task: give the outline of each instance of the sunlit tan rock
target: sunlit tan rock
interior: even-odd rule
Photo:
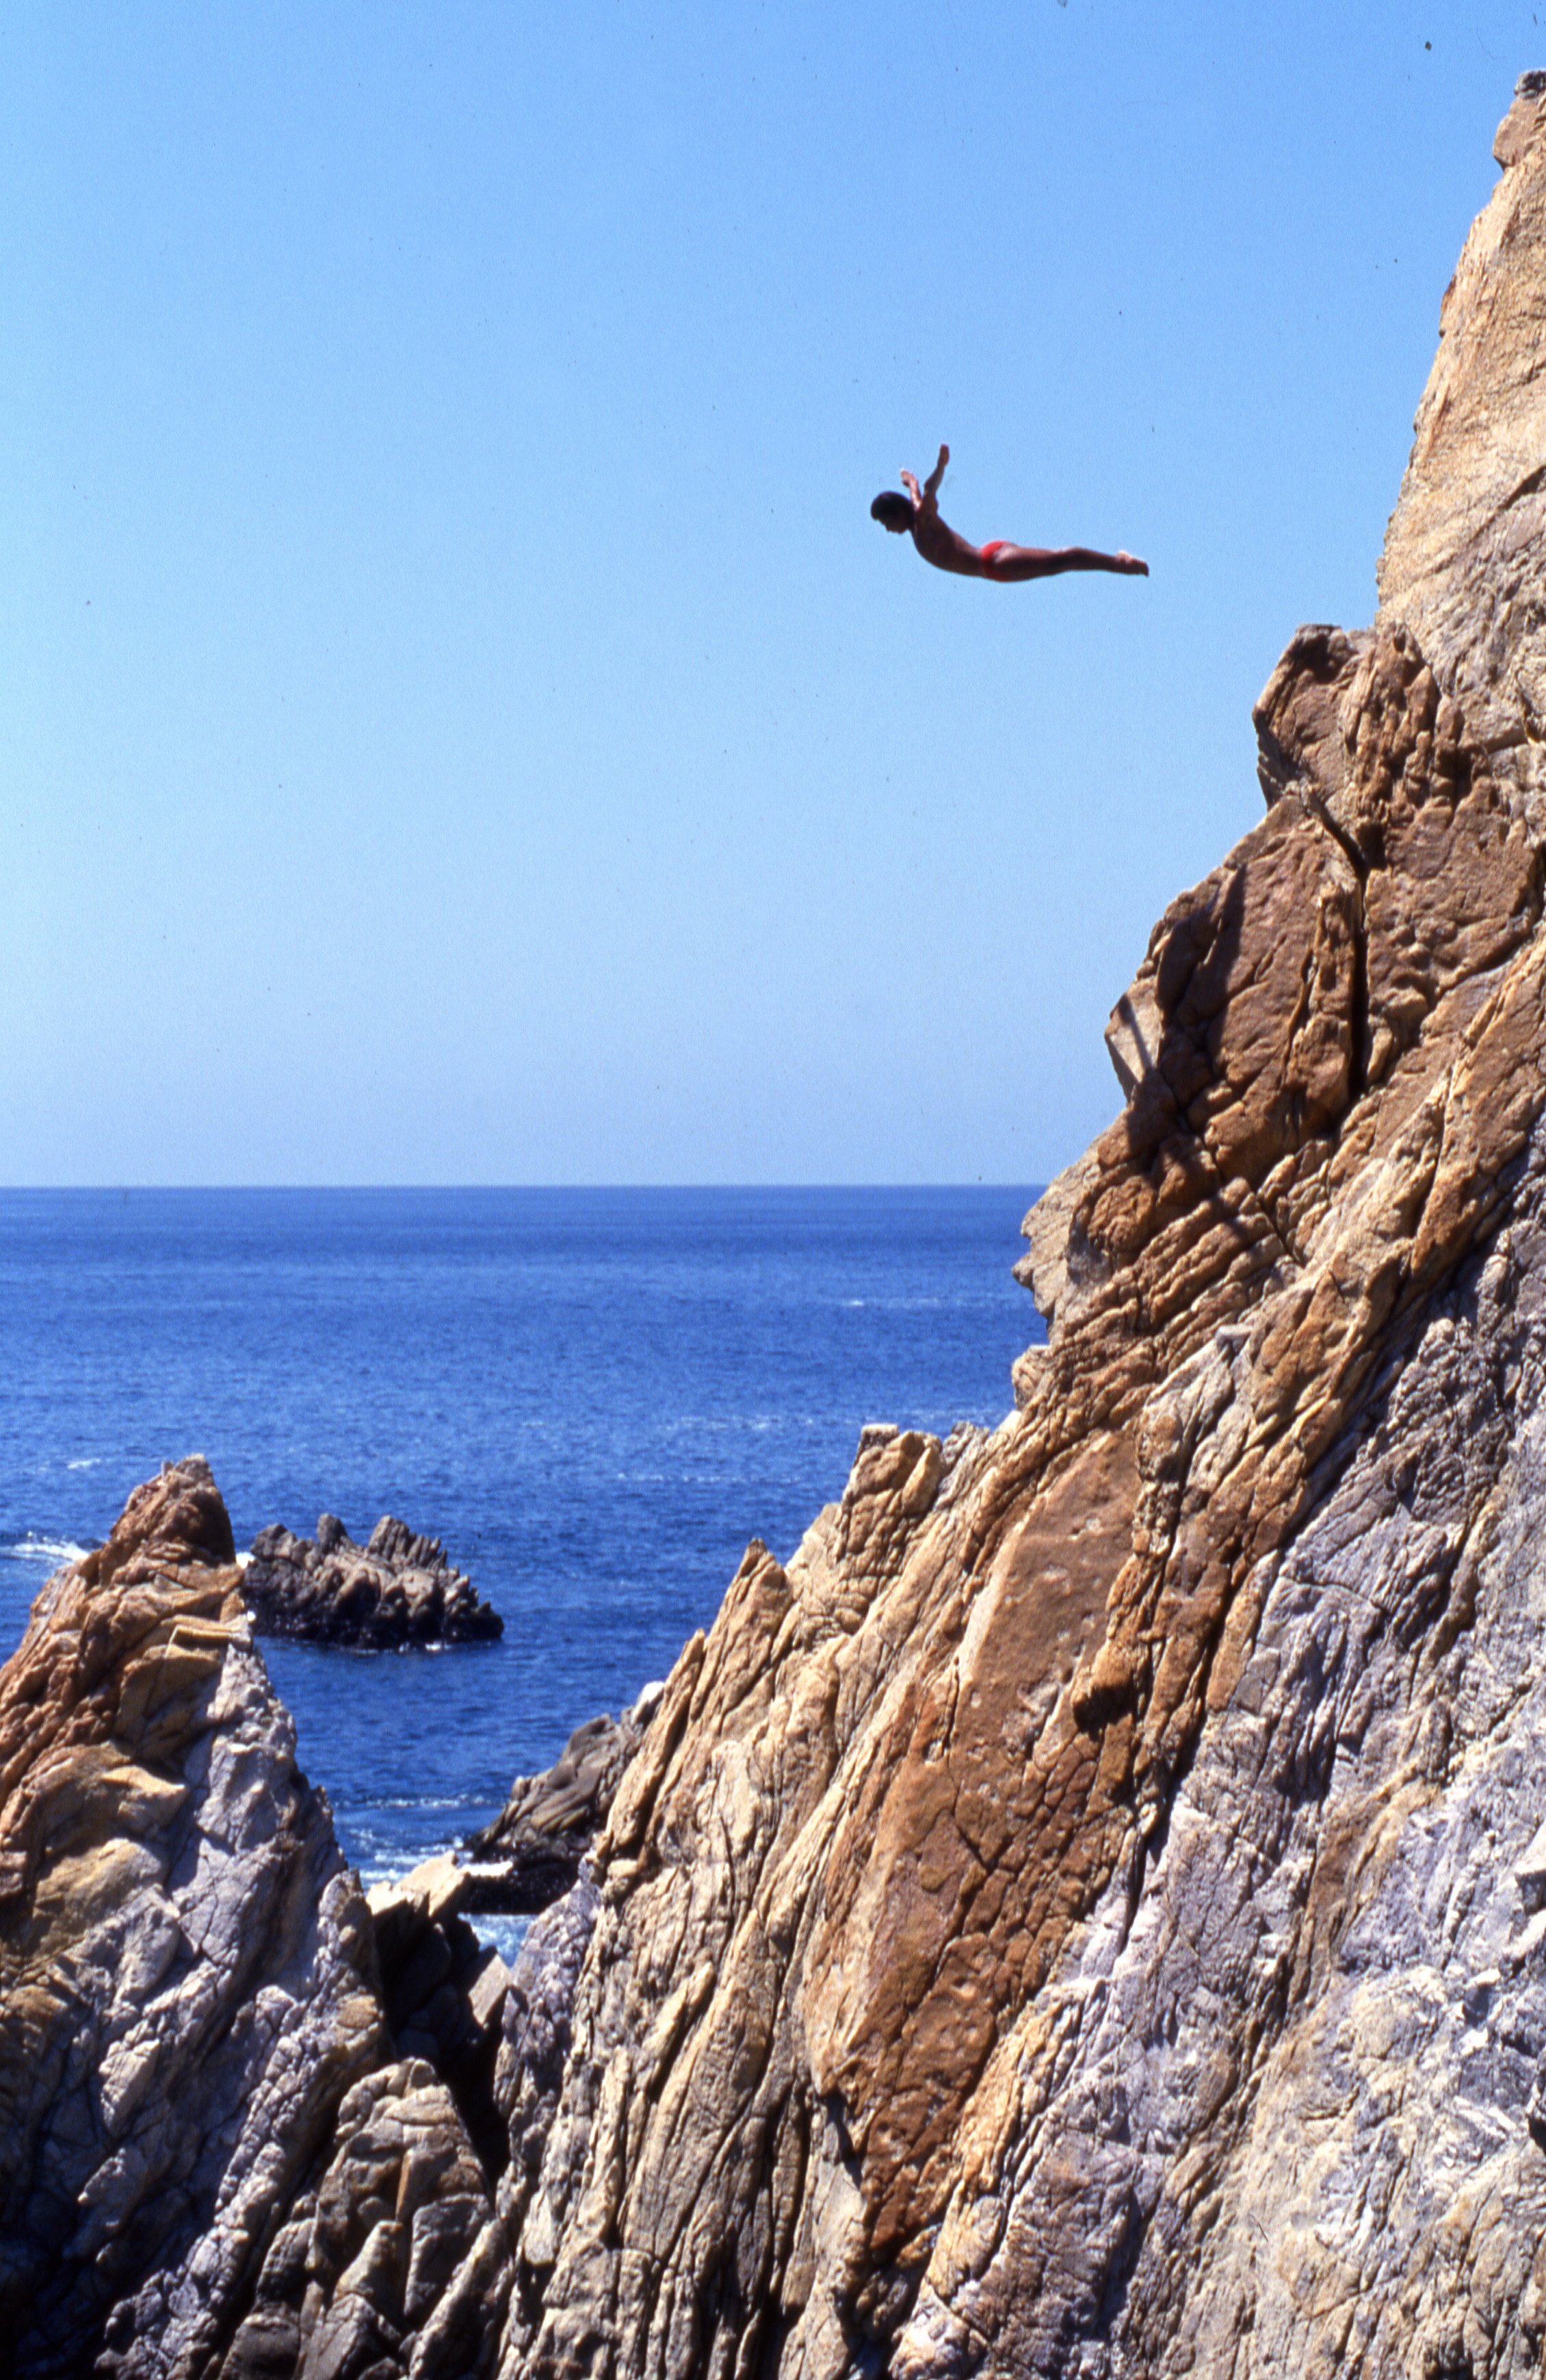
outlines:
[[[563,2065],[507,2209],[517,2273],[501,2369],[516,2374],[1181,2374],[1524,2373],[1546,2340],[1546,1572],[1532,1548],[1546,1540],[1546,965],[1536,750],[1546,709],[1546,104],[1528,88],[1499,137],[1505,175],[1466,249],[1368,630],[1299,632],[1257,707],[1267,815],[1208,880],[1171,905],[1108,1033],[1124,1110],[1028,1220],[1026,1274],[1053,1326],[1016,1370],[1016,1409],[998,1429],[935,1440],[869,1431],[843,1502],[821,1515],[786,1571],[753,1547],[708,1638],[688,1647],[620,1792],[600,1853]]]

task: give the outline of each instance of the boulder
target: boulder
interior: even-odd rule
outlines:
[[[336,1516],[322,1514],[314,1541],[300,1538],[275,1524],[255,1537],[244,1572],[243,1587],[258,1633],[363,1649],[489,1640],[503,1634],[503,1620],[473,1589],[469,1580],[452,1566],[440,1541],[413,1532],[391,1515],[382,1517],[363,1548],[353,1542]]]

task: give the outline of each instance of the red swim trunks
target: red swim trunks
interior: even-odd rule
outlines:
[[[999,558],[1008,548],[1012,540],[992,540],[983,545],[980,550],[980,558],[991,566],[996,566]]]

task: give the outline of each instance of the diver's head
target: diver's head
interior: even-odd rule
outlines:
[[[892,532],[910,531],[914,524],[915,511],[910,499],[903,492],[888,490],[877,495],[870,505],[870,516]]]

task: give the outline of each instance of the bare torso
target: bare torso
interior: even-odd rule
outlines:
[[[910,534],[919,554],[935,567],[960,575],[978,576],[992,575],[980,550],[970,543],[943,521],[932,503],[922,504],[915,515]]]
[[[910,470],[900,474],[914,508],[909,530],[918,552],[931,565],[950,573],[1010,583],[1075,571],[1102,571],[1120,575],[1149,576],[1147,564],[1124,551],[1109,553],[1087,548],[1039,549],[996,540],[982,547],[974,546],[943,521],[937,508],[937,491],[949,459],[949,447],[942,445],[936,467],[922,489]]]

